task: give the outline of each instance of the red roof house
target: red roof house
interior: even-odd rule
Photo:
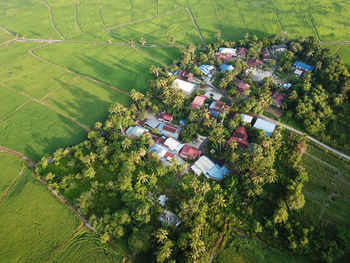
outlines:
[[[202,95],[200,96],[196,96],[191,104],[191,108],[194,109],[199,109],[204,103],[207,98],[206,96]]]
[[[187,145],[185,145],[182,149],[180,153],[180,156],[184,158],[190,158],[194,159],[201,155],[202,153],[203,152],[191,146]]]
[[[277,107],[281,107],[284,99],[287,97],[287,94],[283,93],[280,93],[277,91],[272,94],[272,99],[274,102],[274,103]]]
[[[186,81],[190,82],[191,81],[193,77],[193,73],[184,71],[185,70],[180,70],[177,74],[177,76],[185,80]]]
[[[250,68],[253,67],[259,68],[260,67],[264,64],[263,61],[262,61],[258,59],[248,59],[246,62],[246,63]]]
[[[250,88],[250,85],[246,83],[245,83],[239,79],[235,79],[235,83],[237,84],[237,90],[239,93],[243,93],[245,90]]]
[[[233,140],[236,141],[239,147],[244,148],[246,149],[249,145],[248,141],[247,143],[248,136],[247,132],[244,126],[241,126],[236,129],[236,130],[232,135],[226,145],[227,148]]]
[[[216,102],[213,108],[211,109],[217,112],[221,112],[223,109],[225,105],[225,102],[221,101],[216,101]]]
[[[215,53],[214,57],[215,55],[215,57],[220,59],[223,63],[227,62],[234,56],[231,54],[219,53]]]
[[[170,114],[164,113],[163,112],[160,116],[161,119],[167,122],[171,122],[173,118],[174,117]]]
[[[247,52],[246,48],[242,47],[239,47],[241,48],[238,48],[238,57],[242,57],[241,58],[245,57]]]

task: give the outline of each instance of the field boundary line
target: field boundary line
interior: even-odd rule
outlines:
[[[249,30],[241,13],[237,0],[234,0],[235,3],[237,7],[237,10],[244,26],[248,34],[250,34]]]
[[[316,26],[314,22],[310,11],[311,3],[310,3],[306,0],[304,0],[307,5],[307,8],[308,16],[313,26],[315,32],[317,36],[317,37],[321,43],[321,39],[317,30]]]
[[[6,120],[16,113],[23,108],[33,101],[33,99],[29,99],[28,101],[21,105],[11,112],[9,113],[1,119],[0,118],[0,123],[4,122]]]
[[[281,22],[280,18],[278,14],[277,9],[274,4],[273,1],[274,0],[270,0],[271,3],[274,10],[274,12],[276,16],[277,20],[282,31],[284,31],[284,28]]]
[[[137,47],[134,48],[143,54],[149,57],[153,60],[157,62],[163,66],[165,66],[167,65],[156,58],[149,54],[145,52],[141,49]]]
[[[45,263],[49,263],[55,256],[58,252],[59,252],[73,239],[78,235],[81,230],[83,230],[85,226],[83,221],[81,221],[81,223],[72,235],[66,240],[58,247],[55,250],[49,257]]]
[[[17,36],[9,30],[4,27],[0,25],[0,29],[2,30],[8,34],[15,37]]]
[[[85,33],[82,29],[79,23],[78,18],[78,6],[80,6],[80,0],[78,0],[77,4],[73,5],[75,6],[75,17],[76,23],[79,29],[82,33]]]
[[[2,202],[7,195],[9,191],[13,188],[22,176],[24,173],[24,172],[27,168],[27,166],[24,166],[21,170],[18,176],[17,176],[15,181],[7,188],[3,194],[0,199],[0,202]]]
[[[223,29],[221,22],[220,22],[215,10],[214,5],[212,0],[210,0],[211,5],[212,9],[212,10],[217,21],[221,29],[221,31],[223,35],[223,36],[227,42],[228,39]]]
[[[193,23],[200,38],[203,44],[204,48],[206,48],[206,42],[202,34],[194,17],[190,8],[188,7],[187,6],[187,10],[191,18]],[[188,0],[187,3],[188,5]]]
[[[0,47],[3,47],[11,44],[12,43],[18,41],[16,39],[13,39],[9,40],[1,44],[0,43]]]
[[[106,26],[101,13],[101,10],[103,7],[104,6],[100,4],[98,12],[99,14],[99,16],[101,20],[104,27],[105,30],[106,28]]]
[[[51,7],[47,2],[46,0],[42,0],[44,4],[45,4],[49,11],[50,17],[51,22],[52,26],[56,32],[58,34],[59,34],[62,39],[66,39],[65,38],[63,35],[57,28],[54,21]]]
[[[33,161],[28,157],[21,153],[15,151],[11,149],[1,146],[0,147],[0,152],[4,152],[12,155],[22,159],[23,160],[27,163],[29,167],[33,167],[35,166],[35,162]]]
[[[340,44],[338,45],[342,44],[343,45],[350,44],[350,41],[340,41],[326,42],[320,41],[320,44],[326,44],[331,45]]]
[[[61,90],[67,88],[67,87],[70,83],[75,81],[75,80],[79,78],[79,76],[76,76],[68,82],[67,85],[65,85],[61,87],[60,87],[53,91],[49,93],[40,99],[40,101],[44,102],[46,100],[53,96]]]
[[[122,27],[130,25],[144,22],[155,19],[161,17],[170,15],[181,11],[185,11],[186,9],[187,8],[182,8],[172,11],[168,12],[155,16],[146,18],[139,20],[133,21],[119,25],[113,26],[106,28],[107,32],[108,31]]]
[[[64,70],[67,72],[77,75],[83,78],[93,82],[99,84],[103,86],[114,90],[120,93],[130,96],[130,93],[123,90],[121,90],[113,86],[100,81],[93,78],[76,72],[65,67],[48,60],[38,55],[33,51],[35,51],[48,45],[43,45],[41,46],[40,46],[30,50],[29,53],[35,57],[45,62],[55,66]]]

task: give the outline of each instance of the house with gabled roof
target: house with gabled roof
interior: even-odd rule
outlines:
[[[197,85],[186,81],[184,81],[180,79],[175,79],[172,85],[175,88],[181,89],[183,92],[189,95],[191,95],[194,91],[196,89]]]
[[[248,137],[247,131],[246,130],[244,126],[239,126],[232,135],[228,141],[226,145],[226,147],[228,147],[232,141],[236,141],[239,147],[244,148],[244,149],[248,148],[249,144],[247,141]]]
[[[232,65],[223,64],[219,66],[218,70],[222,72],[227,72],[225,71],[231,72],[235,69],[234,68]]]
[[[238,55],[237,53],[238,57],[242,58],[246,57],[247,49],[243,47],[239,47],[238,50]]]
[[[264,64],[263,61],[259,60],[260,59],[256,59],[250,58],[252,59],[249,59],[246,61],[246,65],[247,63],[248,67],[252,68],[253,67],[258,68],[262,66]]]
[[[196,96],[192,102],[191,104],[191,108],[194,109],[198,109],[204,104],[206,99],[207,99],[207,97],[203,95],[199,95],[201,96]]]
[[[241,80],[236,78],[234,81],[237,85],[237,90],[239,93],[243,93],[246,90],[250,88],[250,85],[246,83]]]
[[[168,123],[162,123],[157,126],[157,128],[159,133],[166,136],[175,138],[176,139],[178,138],[181,130],[179,127]]]
[[[276,124],[269,121],[263,120],[265,119],[258,118],[254,124],[254,126],[253,127],[258,129],[263,130],[265,131],[265,135],[269,137],[271,137],[272,134],[276,126]]]
[[[201,155],[202,153],[202,151],[191,146],[187,145],[185,145],[181,150],[180,155],[181,157],[186,158],[190,158],[195,159]]]
[[[212,115],[216,118],[218,117],[221,112],[225,109],[225,102],[221,101],[214,101],[210,104],[209,108],[211,112]]]
[[[271,99],[272,97],[272,101],[273,101],[275,106],[277,107],[281,107],[283,103],[283,101],[288,95],[284,93],[281,93],[277,91],[273,93]]]

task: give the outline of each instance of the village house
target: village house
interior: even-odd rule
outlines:
[[[162,214],[160,215],[159,220],[160,222],[165,223],[170,226],[174,226],[178,227],[181,223],[181,221],[179,217],[177,216],[172,212],[168,210],[164,209]]]
[[[238,48],[238,54],[237,54],[239,58],[245,58],[246,57],[247,49],[243,47],[239,47],[241,48]]]
[[[206,99],[207,99],[207,97],[203,95],[199,95],[201,96],[196,96],[192,102],[191,105],[191,107],[194,111],[194,109],[198,109],[204,104]]]
[[[306,72],[310,72],[313,71],[314,67],[307,64],[303,62],[297,61],[293,64],[295,70],[294,73],[296,75],[300,77],[303,77]]]
[[[245,114],[241,114],[241,116],[243,120],[243,122],[247,123],[251,123],[253,119],[253,117]]]
[[[171,122],[173,120],[173,116],[171,114],[165,113],[160,113],[162,114],[158,115],[158,119],[161,120],[165,122]]]
[[[216,119],[220,113],[224,110],[225,106],[225,102],[221,101],[214,101],[210,104],[209,108],[211,112],[212,116],[213,115]]]
[[[271,48],[273,54],[280,53],[284,53],[282,52],[287,51],[287,45],[283,44],[281,45],[272,45]]]
[[[143,134],[147,134],[148,132],[148,130],[142,127],[138,126],[131,126],[126,130],[126,134],[133,137],[139,137]]]
[[[269,137],[271,137],[272,134],[276,126],[277,125],[273,123],[260,118],[258,118],[255,123],[253,127],[258,129],[263,130],[265,131],[265,135]]]
[[[227,72],[225,71],[231,72],[235,69],[234,68],[232,65],[223,64],[219,66],[218,70],[222,72]]]
[[[271,55],[268,49],[267,48],[263,48],[262,51],[263,61],[266,62],[264,63],[269,62],[270,58],[271,60]]]
[[[185,145],[181,150],[180,155],[181,157],[186,159],[187,158],[195,159],[201,155],[203,153],[200,150],[188,145]]]
[[[221,180],[223,179],[225,175],[229,173],[229,170],[224,166],[220,167],[220,166],[214,163],[208,158],[205,156],[201,156],[191,167],[191,168],[196,175],[198,176],[202,174],[208,178],[214,179],[217,180]]]
[[[248,136],[247,132],[244,126],[239,126],[232,135],[228,141],[226,145],[226,147],[228,147],[232,141],[236,141],[239,147],[246,149],[249,145],[248,141],[247,143]]]
[[[245,84],[242,80],[238,79],[235,79],[234,81],[237,85],[237,90],[240,94],[244,93],[244,91],[250,88],[250,85],[246,83]]]
[[[197,85],[189,82],[184,81],[179,79],[175,79],[172,85],[175,89],[176,88],[180,89],[188,95],[191,95],[194,91],[195,90]]]
[[[237,56],[237,49],[235,48],[229,48],[221,47],[220,49],[219,47],[218,53],[224,54],[228,54],[233,56]]]
[[[275,106],[279,108],[282,106],[283,101],[287,96],[287,94],[278,92],[279,91],[277,91],[273,93],[271,99],[272,97],[272,101],[273,101]]]
[[[181,129],[178,127],[174,125],[167,123],[160,123],[157,127],[159,133],[168,137],[171,137],[177,139],[179,136]]]
[[[258,59],[254,59],[250,58],[252,59],[247,59],[246,64],[249,65],[247,66],[251,68],[253,67],[258,68],[262,66],[264,64],[263,61],[262,61]]]
[[[145,126],[150,127],[148,128],[154,129],[158,127],[162,122],[156,119],[149,119],[145,122]]]
[[[225,63],[232,59],[233,56],[230,54],[219,53],[215,53],[214,55],[215,57],[220,59],[221,61],[221,62]]]
[[[202,65],[197,68],[205,75],[203,76],[212,77],[212,73],[214,69],[214,66],[208,65]]]
[[[173,74],[176,76],[179,78],[180,78],[188,82],[191,82],[193,77],[193,73],[182,70],[178,70],[180,71],[177,71]]]
[[[153,152],[154,153],[159,157],[162,162],[169,161],[169,162],[174,158],[175,154],[175,153],[171,151],[167,148],[164,146],[160,144],[154,144],[153,146],[149,148],[149,152]]]
[[[180,142],[172,138],[167,138],[164,142],[164,146],[165,146],[172,151],[176,152],[174,153],[179,153],[184,146],[185,145]]]

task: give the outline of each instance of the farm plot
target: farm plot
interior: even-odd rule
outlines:
[[[117,102],[127,105],[130,103],[130,97],[127,95],[91,82],[91,81],[80,78],[73,80],[69,86],[60,90],[44,102],[48,104],[58,111],[63,113],[92,128],[94,123],[97,121],[103,121],[111,104]]]
[[[157,15],[157,2],[159,1],[149,0],[134,0],[129,2],[131,2],[131,21],[136,21],[149,17],[153,17]]]
[[[174,60],[178,59],[181,55],[181,50],[178,48],[159,48],[141,47],[140,50],[141,50],[149,55],[153,57],[159,61],[167,65],[169,65],[173,64]]]
[[[61,203],[56,199],[37,181],[30,175],[31,171],[27,170],[12,189],[8,193],[4,199],[0,202],[0,223],[2,227],[0,229],[0,262],[43,262],[47,261],[50,255],[63,243],[70,238],[80,223],[78,219]]]
[[[187,3],[190,1],[184,0],[159,0],[161,1],[157,1],[157,4],[158,14],[162,14],[168,12],[187,7]]]
[[[343,45],[338,51],[336,54],[342,56],[343,60],[349,71],[350,71],[350,45]]]
[[[0,153],[0,198],[1,198],[7,189],[15,182],[19,175],[22,169],[26,166],[25,162],[18,158],[7,153]]]
[[[9,34],[6,32],[2,30],[1,29],[0,27],[0,44],[2,44],[8,41],[9,40],[13,39],[14,37]]]
[[[350,208],[349,204],[350,198],[350,165],[326,153],[311,145],[308,145],[308,151],[303,157],[303,162],[309,175],[309,181],[305,183],[303,191],[306,199],[304,210],[311,218],[317,222],[325,222],[336,225],[340,225],[346,227],[350,227]]]
[[[268,36],[272,34],[277,34],[283,31],[282,27],[273,5],[270,1],[244,0],[235,0],[235,1],[244,20],[245,24],[248,29],[249,33],[261,37]]]
[[[111,85],[121,90],[129,92],[132,88],[143,92],[147,90],[148,86],[148,80],[152,78],[148,71],[152,64],[158,65],[159,63],[144,53],[137,49],[127,46],[109,46],[81,45],[77,44],[73,45],[65,44],[58,44],[60,45],[51,46],[38,50],[37,54],[47,59],[72,70],[91,77],[98,80]]]
[[[0,73],[1,85],[14,88],[20,92],[23,92],[37,99],[40,99],[49,93],[63,86],[68,85],[70,81],[74,78],[74,75],[52,65],[38,59],[27,53],[20,58],[22,59],[15,59],[2,66],[0,69]],[[2,53],[2,49],[0,53]]]
[[[345,41],[350,39],[350,7],[348,1],[328,1],[322,0],[320,1],[310,1],[310,14],[312,17],[319,34],[322,41]]]
[[[308,11],[308,7],[304,0],[296,0],[298,1],[290,0],[281,1],[279,0],[271,0],[276,10],[278,17],[280,20],[283,30],[287,32],[293,36],[297,38],[301,36],[309,36],[311,35],[316,36],[316,33],[309,16]]]
[[[71,121],[48,108],[35,102],[32,102],[27,105],[18,111],[9,118],[0,123],[0,131],[1,135],[0,140],[0,145],[22,153],[37,161],[44,155],[52,154],[58,147],[65,147],[79,142],[85,137],[86,131]]]
[[[2,0],[0,3],[0,17],[1,25],[8,29],[15,34],[17,33],[22,36],[26,36],[29,38],[49,38],[56,39],[60,37],[55,31],[51,24],[50,15],[48,9],[42,1],[34,1],[20,0],[16,1],[10,0]]]
[[[31,100],[30,99],[24,96],[17,93],[16,91],[2,87],[0,86],[1,101],[0,106],[0,122],[21,106],[27,102]]]
[[[113,249],[108,245],[102,245],[98,237],[92,233],[87,231],[82,231],[67,244],[50,262],[51,263],[67,262],[76,263],[96,263],[94,262],[113,263],[124,262],[124,257],[120,252],[115,249]]]
[[[111,28],[110,33],[112,38],[120,43],[124,43],[134,39],[137,43],[142,36],[149,44],[169,44],[168,36],[175,38],[175,45],[185,45],[191,42],[197,44],[202,44],[194,24],[187,10],[182,9],[170,14],[145,21],[116,28]]]

